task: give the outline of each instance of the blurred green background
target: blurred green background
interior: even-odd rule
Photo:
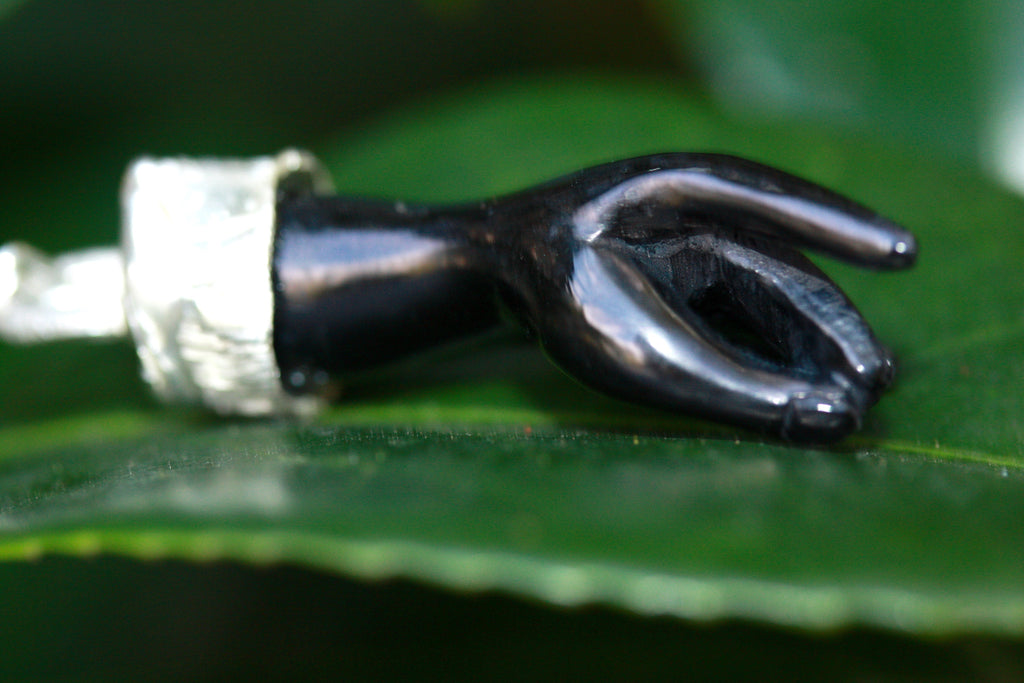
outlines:
[[[354,2],[202,2],[7,0],[0,4],[0,129],[3,141],[0,238],[26,239],[52,250],[115,240],[117,232],[116,188],[125,163],[141,154],[259,154],[291,145],[318,149],[392,110],[415,108],[443,95],[516,74],[593,72],[664,77],[664,87],[711,96],[728,112],[774,119],[820,122],[981,167],[1008,179],[1019,173],[1024,107],[1024,78],[1019,67],[1024,56],[1024,10],[1013,0],[934,3],[925,0],[807,3],[798,1],[568,0],[543,1],[429,0]]]
[[[720,117],[822,127],[950,166],[976,170],[1008,185],[1024,187],[1024,12],[1013,0],[807,3],[757,0],[527,0],[293,1],[289,2],[0,0],[0,241],[24,240],[51,252],[117,241],[119,176],[130,159],[143,154],[252,155],[297,146],[320,150],[356,149],[366,168],[374,168],[373,132],[378,121],[427,121],[437,100],[524,87],[538,74],[549,84],[585,82],[590,73],[638,82],[704,103]],[[698,679],[772,677],[841,680],[1015,680],[1024,668],[1021,642],[969,636],[939,642],[868,629],[819,636],[737,621],[709,626],[597,608],[571,611],[500,596],[465,596],[404,582],[376,586],[299,569],[98,559],[51,558],[32,563],[0,563],[0,673],[26,679],[220,679],[232,676],[478,678],[526,679],[574,676],[630,680],[685,674]],[[409,169],[383,168],[374,176],[335,168],[341,191],[386,195],[408,188],[425,199],[458,198],[483,189],[503,191],[571,169],[573,157],[552,140],[548,161],[482,180],[468,167],[419,167],[415,147],[406,156]],[[41,375],[54,384],[62,377],[39,369],[46,353],[10,352],[0,355],[6,390],[0,426],[44,415],[55,390],[18,392]],[[96,364],[115,364],[129,392],[143,402],[130,355],[119,348],[93,351]],[[516,141],[481,135],[475,154],[515,154]],[[442,176],[433,196],[423,177]],[[376,176],[398,179],[394,186],[377,186]],[[551,101],[571,110],[572,100]]]

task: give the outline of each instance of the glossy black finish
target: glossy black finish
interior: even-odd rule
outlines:
[[[499,323],[501,304],[508,306],[539,339],[551,357],[578,380],[614,396],[771,432],[791,440],[821,442],[839,439],[860,425],[863,415],[892,379],[894,364],[850,300],[795,247],[810,247],[863,266],[893,270],[911,265],[917,252],[913,237],[902,228],[839,195],[774,169],[725,155],[668,154],[638,158],[595,167],[521,193],[472,205],[437,207],[358,201],[291,191],[280,193],[275,257],[275,349],[286,387],[292,392],[330,391],[333,379]]]
[[[407,213],[394,205],[309,195],[278,203],[274,274],[276,295],[273,343],[286,388],[295,393],[322,392],[337,393],[335,382],[347,373],[375,367],[440,343],[485,330],[498,322],[497,301],[491,279],[469,267],[459,223],[450,224],[429,214]]]

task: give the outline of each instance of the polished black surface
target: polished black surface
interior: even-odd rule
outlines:
[[[796,248],[806,246],[863,266],[892,270],[912,265],[917,250],[913,237],[899,226],[830,191],[774,169],[727,155],[666,153],[594,167],[520,193],[475,204],[439,208],[318,196],[290,188],[279,195],[273,275],[275,286],[275,350],[286,388],[295,393],[332,393],[336,379],[499,324],[504,305],[540,340],[552,359],[579,380],[613,396],[766,431],[796,441],[831,442],[853,431],[893,377],[894,361],[848,298]]]

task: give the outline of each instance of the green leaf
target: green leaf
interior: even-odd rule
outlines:
[[[343,192],[442,200],[508,191],[587,164],[662,149],[712,149],[742,154],[806,175],[876,207],[916,231],[924,245],[920,266],[911,273],[883,275],[826,264],[903,361],[899,384],[873,411],[864,431],[834,449],[801,449],[716,425],[616,403],[578,386],[548,364],[537,350],[496,339],[352,382],[348,401],[313,424],[225,422],[153,406],[140,392],[128,345],[63,344],[31,349],[3,349],[0,370],[5,427],[0,433],[0,557],[18,561],[50,552],[299,563],[366,578],[405,576],[463,590],[499,589],[560,604],[602,602],[644,614],[668,614],[699,619],[742,617],[818,630],[866,623],[918,633],[1024,633],[1024,436],[1020,387],[1024,374],[1024,293],[1015,255],[1024,247],[1024,204],[971,174],[884,147],[815,131],[732,121],[665,82],[566,76],[504,82],[422,106],[346,135],[321,150]]]
[[[1009,0],[931,2],[924,0],[810,3],[799,0],[651,0],[662,12],[679,52],[692,62],[722,101],[744,111],[755,109],[777,116],[820,121],[923,146],[958,159],[995,168],[1022,185],[1020,136],[1023,93],[1019,71],[1024,45],[1024,14],[1019,3]]]
[[[0,19],[4,18],[18,9],[21,5],[25,4],[26,0],[0,0]]]

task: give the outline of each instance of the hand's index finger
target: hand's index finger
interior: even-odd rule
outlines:
[[[821,190],[811,197],[802,194],[773,192],[736,184],[709,176],[709,194],[715,193],[730,206],[759,219],[754,225],[755,230],[822,251],[857,264],[876,268],[899,269],[912,266],[918,249],[913,234],[893,222],[830,192]]]
[[[910,266],[917,255],[916,240],[909,231],[840,195],[817,185],[769,167],[733,157],[718,155],[684,154],[655,157],[661,164],[652,163],[650,169],[627,178],[581,207],[575,214],[577,234],[587,240],[614,229],[615,217],[621,209],[645,203],[698,208],[704,213],[718,214],[736,230],[747,230],[815,249],[857,264],[876,268],[897,269]]]

